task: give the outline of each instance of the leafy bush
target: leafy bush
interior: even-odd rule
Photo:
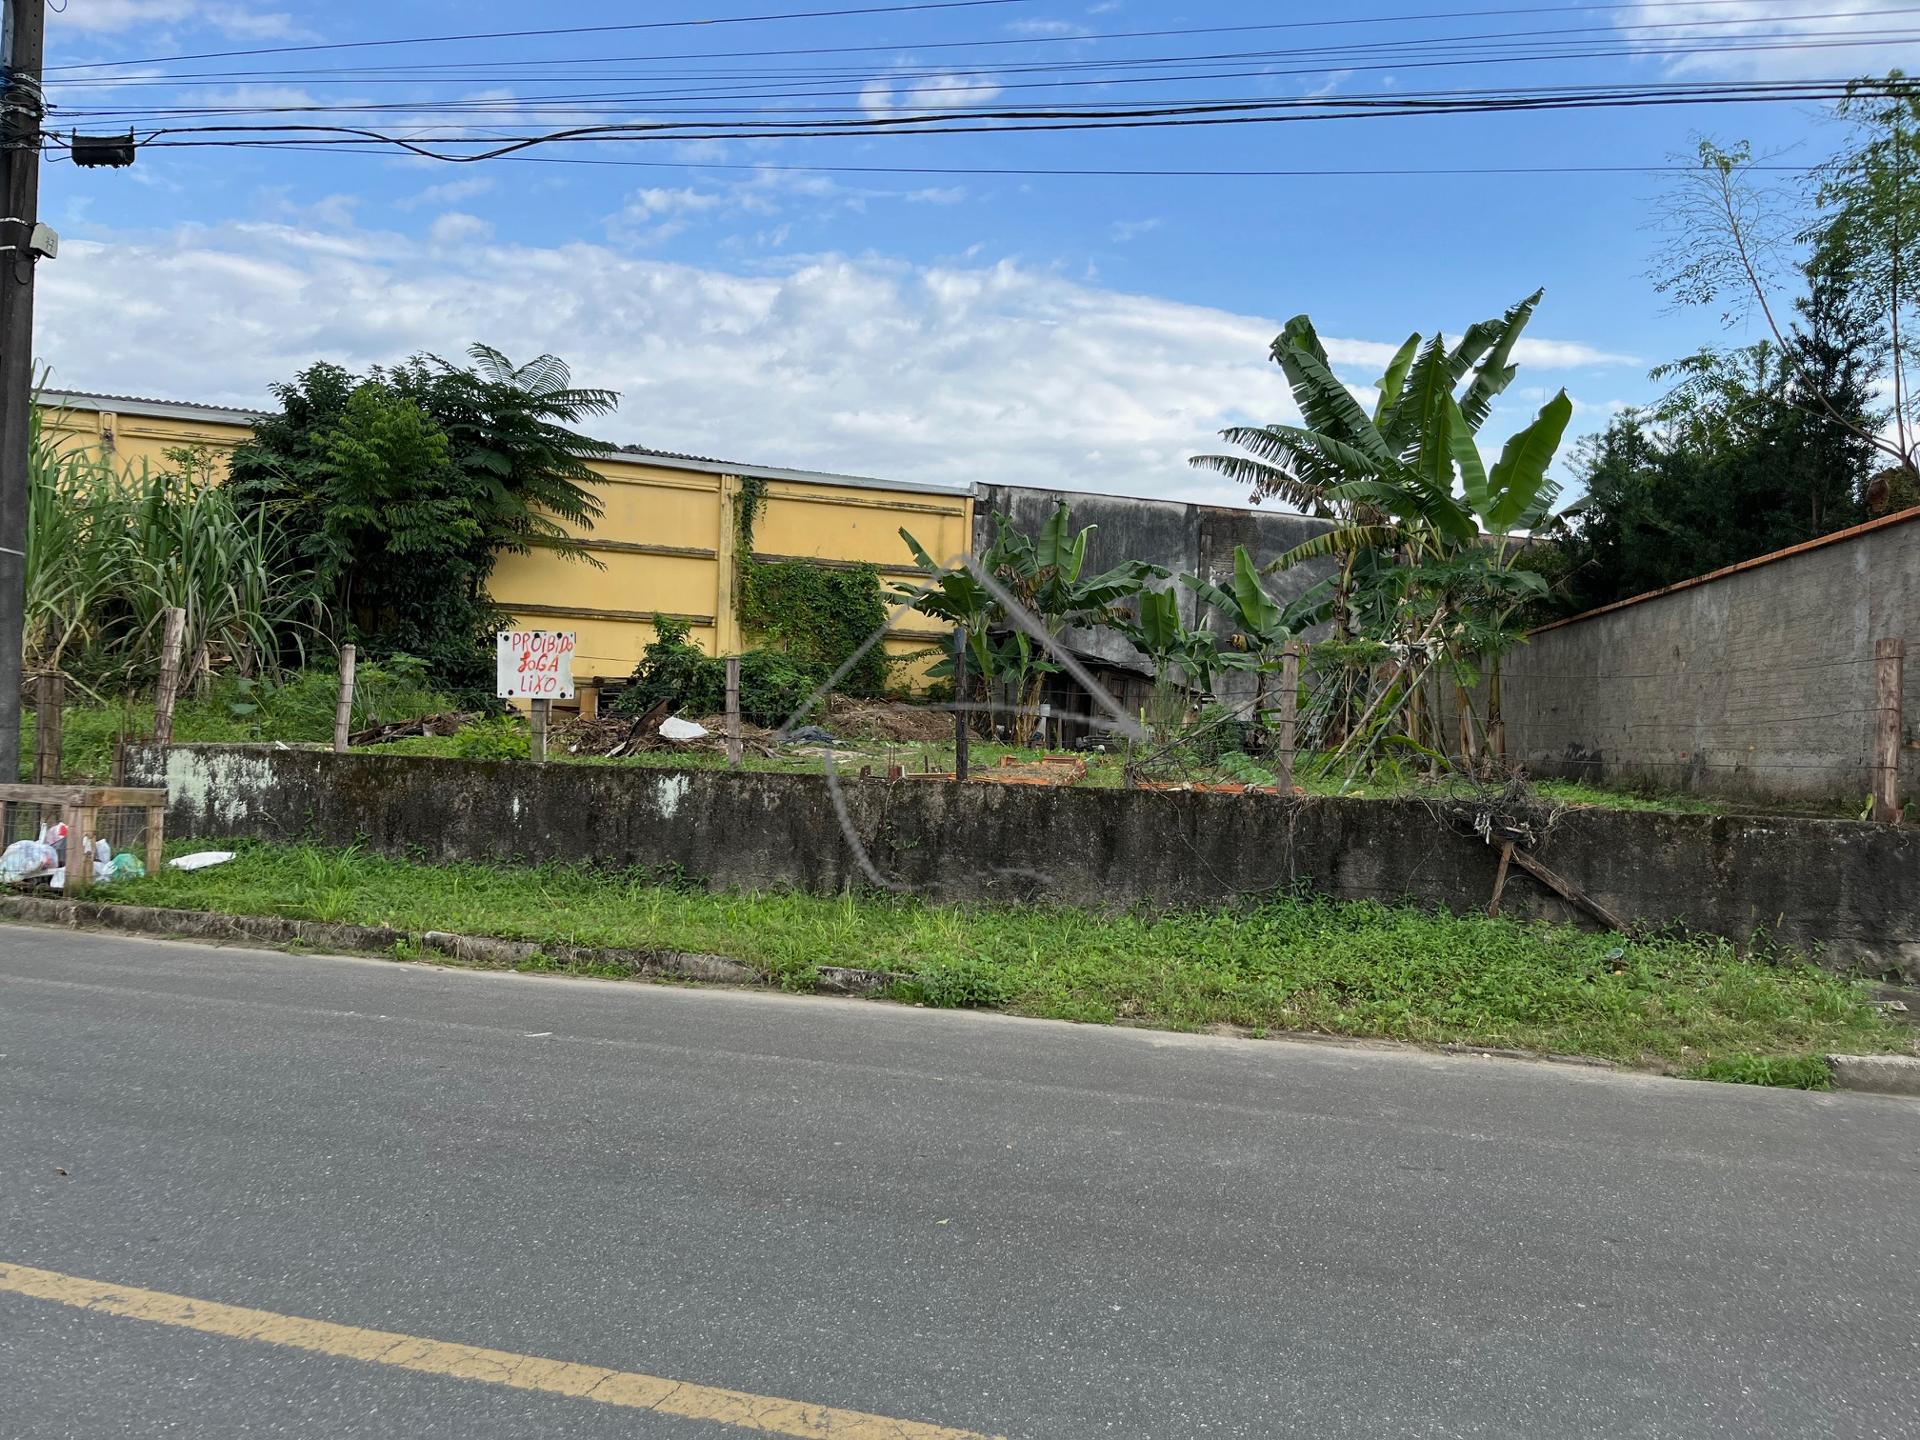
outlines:
[[[531,736],[524,724],[515,716],[490,716],[462,726],[450,739],[449,748],[454,755],[462,759],[497,761],[529,759],[531,754]]]
[[[626,688],[611,708],[618,713],[635,717],[646,713],[664,700],[673,713],[692,717],[719,713],[725,706],[725,660],[704,654],[690,639],[690,624],[656,614],[654,621],[656,637],[647,647]],[[740,703],[743,717],[750,723],[771,728],[786,724],[825,678],[825,673],[809,667],[791,654],[759,648],[742,654]]]

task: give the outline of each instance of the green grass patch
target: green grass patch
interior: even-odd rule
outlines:
[[[895,999],[931,1006],[999,1008],[1016,1014],[1193,1031],[1215,1026],[1530,1049],[1681,1070],[1769,1057],[1905,1050],[1908,1038],[1868,1004],[1859,988],[1790,954],[1753,959],[1714,939],[1626,939],[1547,924],[1310,899],[1279,899],[1250,908],[1109,915],[1051,906],[940,905],[881,895],[710,892],[667,874],[479,864],[422,865],[351,851],[241,843],[235,863],[191,874],[169,871],[116,887],[115,898],[141,904],[488,935],[552,945],[670,949],[730,955],[791,989],[811,989],[820,965],[871,967],[896,972]]]
[[[1685,1071],[1688,1078],[1722,1082],[1807,1090],[1826,1090],[1832,1087],[1831,1069],[1822,1055],[1758,1055],[1736,1054],[1717,1058],[1694,1066]]]

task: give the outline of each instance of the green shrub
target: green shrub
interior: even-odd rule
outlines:
[[[655,615],[656,637],[647,647],[626,688],[611,707],[617,714],[642,716],[664,700],[672,712],[689,718],[719,713],[725,706],[725,660],[704,654],[690,639],[689,623]],[[785,724],[827,676],[787,653],[759,648],[741,656],[741,712],[749,723],[771,728]]]
[[[530,759],[531,740],[529,731],[516,716],[490,716],[460,727],[450,739],[449,748],[454,755],[464,759],[497,761]]]
[[[900,977],[891,988],[892,997],[903,1002],[924,1005],[931,1008],[1003,1008],[1011,1002],[1015,994],[1015,987],[1005,968],[972,956],[952,956],[930,961],[913,974]]]
[[[1733,1083],[1811,1090],[1830,1090],[1832,1081],[1831,1070],[1823,1056],[1769,1056],[1744,1054],[1721,1058],[1698,1065],[1686,1072],[1687,1078]]]

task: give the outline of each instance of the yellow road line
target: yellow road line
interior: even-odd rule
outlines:
[[[975,1432],[627,1372],[291,1316],[0,1262],[0,1290],[89,1310],[226,1337],[291,1348],[448,1377],[558,1394],[602,1403],[727,1424],[745,1431],[808,1440],[992,1440]]]

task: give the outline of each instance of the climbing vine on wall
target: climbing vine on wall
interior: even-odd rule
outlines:
[[[790,655],[799,666],[826,678],[888,620],[878,571],[873,565],[829,565],[809,560],[760,561],[754,556],[754,531],[767,503],[766,481],[744,478],[734,500],[735,608],[744,632]],[[885,687],[890,664],[881,646],[873,646],[835,688],[841,693],[862,697],[879,695]]]

